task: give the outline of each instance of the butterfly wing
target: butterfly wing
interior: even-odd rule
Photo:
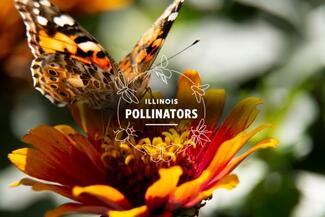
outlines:
[[[114,61],[104,50],[94,37],[85,30],[72,18],[68,15],[63,13],[48,0],[15,0],[15,4],[24,21],[26,28],[29,45],[35,57],[32,67],[32,73],[35,87],[53,102],[59,105],[69,104],[82,98],[86,99],[86,96],[92,93],[92,89],[86,91],[89,93],[83,96],[82,88],[86,87],[88,83],[87,80],[92,80],[92,83],[98,87],[102,87],[105,89],[96,88],[94,94],[98,95],[99,92],[112,90],[108,89],[105,83],[111,83],[111,78],[117,74],[118,69]],[[55,73],[49,70],[58,63],[59,70],[53,69],[56,72],[60,71],[60,79],[52,77],[50,72]],[[53,91],[51,86],[58,85],[62,91]],[[83,73],[81,68],[88,68],[93,65],[92,70]],[[65,63],[71,63],[70,69],[62,68],[69,65]],[[47,70],[44,75],[44,68],[48,68],[48,72]],[[89,99],[89,104],[91,104],[93,99]],[[88,78],[82,78],[83,75]],[[72,81],[73,87],[70,86]],[[55,81],[50,79],[56,79]]]
[[[88,104],[93,108],[98,109],[105,107],[114,106],[116,93],[114,82],[114,76],[102,69],[97,67],[93,64],[84,63],[84,62],[73,59],[61,53],[57,53],[51,54],[42,55],[34,60],[32,66],[34,87],[53,103],[59,106],[63,106],[77,102],[84,102]]]
[[[71,57],[87,63],[94,63],[104,69],[115,68],[113,60],[104,50],[94,37],[85,30],[72,18],[68,15],[63,13],[55,6],[48,1],[50,0],[15,0],[16,6],[24,20],[26,27],[29,44],[36,58],[43,53],[58,53],[56,52],[64,53],[71,56]]]
[[[147,86],[148,84],[149,76],[145,72],[150,69],[164,43],[167,36],[173,24],[176,19],[181,8],[183,4],[184,0],[175,0],[164,12],[156,21],[152,27],[146,32],[143,35],[135,46],[133,50],[124,58],[123,58],[119,64],[120,69],[128,80],[141,80],[136,83]]]

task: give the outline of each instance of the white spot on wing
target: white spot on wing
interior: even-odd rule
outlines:
[[[41,4],[44,6],[50,7],[51,5],[51,3],[47,0],[41,0],[40,3]]]
[[[175,13],[170,14],[168,18],[168,21],[173,21],[177,18],[178,14],[178,12],[173,12]]]
[[[47,25],[48,21],[45,17],[39,16],[37,16],[37,21],[40,25],[45,26]]]
[[[26,17],[24,13],[20,13],[23,19],[24,19],[25,21]]]
[[[170,14],[171,13],[171,9],[169,8],[167,9],[166,9],[162,16],[163,19],[167,18]]]
[[[32,77],[33,82],[33,86],[36,86],[37,82],[37,79],[34,77]]]
[[[34,7],[35,7],[39,8],[40,6],[41,5],[37,2],[34,2]]]
[[[55,103],[55,100],[49,95],[43,95],[53,103]]]
[[[30,25],[26,25],[26,31],[29,32],[30,32],[31,28]]]
[[[100,49],[96,43],[89,41],[88,42],[84,42],[77,45],[85,52],[86,52],[90,50],[92,50],[96,51],[100,50]]]
[[[178,14],[177,12],[172,13],[172,11],[176,9],[176,8],[179,4],[184,2],[184,0],[180,0],[176,1],[173,3],[166,9],[161,17],[163,18],[161,19],[165,19],[175,13],[176,13],[176,14],[172,16],[176,16],[176,17],[173,18],[175,19],[171,19],[169,18],[170,20],[168,21],[172,21],[175,20],[177,16]]]
[[[61,102],[56,104],[58,107],[63,107],[67,105],[69,103],[64,102]]]
[[[69,25],[70,26],[74,25],[75,21],[70,16],[66,15],[62,15],[58,17],[56,17],[54,18],[54,22],[58,25],[62,27],[65,25]]]
[[[40,10],[38,8],[34,8],[33,11],[33,12],[35,15],[39,15],[40,14]]]
[[[45,93],[43,89],[39,87],[35,87],[35,89],[42,93],[44,96]]]
[[[67,82],[71,84],[73,87],[80,88],[84,87],[84,85],[81,79],[75,78],[71,78],[67,79]]]

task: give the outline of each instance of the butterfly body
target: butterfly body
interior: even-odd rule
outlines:
[[[95,38],[78,24],[72,17],[62,12],[48,0],[15,0],[15,4],[23,19],[25,24],[29,45],[35,58],[31,68],[34,86],[39,91],[52,102],[59,106],[64,106],[78,102],[84,102],[88,104],[93,108],[100,109],[116,105],[119,97],[119,86],[116,85],[116,78],[123,76],[123,80],[133,98],[142,96],[148,88],[150,74],[147,72],[150,68],[159,52],[184,0],[176,0],[167,8],[162,16],[158,18],[154,25],[144,34],[131,52],[117,64],[104,48],[99,44]]]

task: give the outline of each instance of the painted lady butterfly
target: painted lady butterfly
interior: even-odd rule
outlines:
[[[117,88],[114,84],[115,79],[122,75],[122,79],[136,91],[135,95],[140,96],[144,94],[148,87],[150,74],[146,73],[151,67],[163,44],[173,23],[177,17],[184,0],[175,0],[157,20],[151,28],[143,35],[130,53],[117,64],[113,59],[96,40],[92,35],[85,30],[72,18],[68,15],[62,12],[48,0],[15,0],[15,4],[23,19],[26,27],[29,45],[35,57],[32,63],[31,69],[35,88],[38,90],[52,102],[59,106],[63,106],[77,102],[84,102],[97,109],[105,108],[112,104],[117,97]]]

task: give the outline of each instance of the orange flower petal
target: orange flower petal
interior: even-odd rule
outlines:
[[[223,124],[223,127],[231,131],[235,134],[236,134],[242,131],[247,128],[252,124],[256,117],[259,112],[257,108],[258,105],[262,104],[262,100],[256,97],[249,97],[239,102],[233,109]]]
[[[130,210],[122,211],[109,211],[108,214],[109,217],[147,217],[149,213],[148,208],[147,206],[140,206],[142,207],[137,207]]]
[[[81,204],[73,203],[66,203],[50,211],[45,214],[45,217],[59,217],[66,214],[71,213],[83,213],[92,214],[105,215],[108,211],[109,210],[105,207],[99,206],[89,206]]]
[[[225,90],[223,89],[208,89],[205,95],[206,105],[207,116],[206,119],[210,128],[214,128],[221,116],[224,109],[225,99]]]
[[[15,150],[10,154],[8,154],[8,157],[11,162],[20,170],[23,172],[25,172],[26,168],[26,156],[29,149],[27,148],[24,148]]]
[[[199,155],[198,158],[201,159],[199,166],[199,171],[203,171],[208,165],[210,163],[219,147],[223,142],[232,138],[250,126],[255,119],[258,113],[257,106],[263,102],[260,99],[255,97],[251,97],[245,99],[241,101],[236,105],[223,123],[215,134],[207,150]]]
[[[251,153],[262,147],[272,147],[275,145],[274,141],[262,142],[257,145],[246,152],[240,157],[236,158],[238,160],[232,160],[228,167],[227,165],[232,158],[247,141],[258,132],[269,126],[262,126],[248,133],[244,132],[238,135],[234,138],[223,143],[217,153],[215,157],[206,170],[196,179],[185,183],[178,187],[175,192],[169,203],[170,204],[185,204],[188,208],[195,205],[204,198],[211,196],[213,190],[219,187],[230,188],[236,184],[237,184],[236,177],[228,175],[241,161]],[[221,168],[228,168],[221,172]]]
[[[61,183],[69,182],[70,181],[61,175],[63,174],[58,173],[51,162],[48,158],[38,151],[34,150],[30,148],[23,148],[14,151],[10,154],[8,156],[9,160],[20,170],[25,173],[33,177],[49,181]]]
[[[212,176],[226,166],[229,162],[236,154],[248,141],[251,138],[259,132],[264,129],[271,126],[267,125],[264,125],[255,129],[250,132],[243,132],[239,134],[234,138],[223,143],[222,143],[213,159],[209,165],[207,169],[207,170],[211,171]]]
[[[28,174],[37,178],[49,181],[70,185],[89,185],[92,183],[104,183],[105,179],[104,172],[100,164],[100,160],[93,160],[98,157],[94,157],[92,145],[85,139],[84,140],[78,139],[79,144],[68,137],[58,130],[49,126],[40,126],[30,131],[30,133],[23,137],[23,141],[33,145],[34,149],[26,149],[24,154],[20,153],[14,152],[9,156],[17,167]],[[83,136],[77,134],[73,134],[78,138]],[[68,126],[64,129],[68,131]],[[60,128],[64,128],[62,125]]]
[[[78,132],[71,127],[67,125],[58,125],[53,128],[57,129],[59,131],[63,134],[67,136],[68,136],[72,134],[78,134]]]
[[[107,126],[108,128],[109,114],[107,111],[94,109],[90,108],[87,104],[83,103],[75,103],[69,107],[72,115],[74,119],[78,124],[87,134],[90,138],[95,140],[96,141],[103,138],[103,135],[105,132]],[[101,148],[96,146],[97,150]]]
[[[80,187],[74,187],[73,190],[73,194],[75,197],[79,197],[81,195],[87,194],[95,197],[105,202],[110,208],[117,209],[129,209],[132,207],[128,200],[127,200],[123,194],[116,189],[112,187],[105,185],[92,185],[94,186]]]
[[[71,112],[74,119],[79,125],[83,130],[85,132],[88,134],[97,131],[96,128],[95,123],[100,123],[98,118],[101,116],[96,113],[98,112],[95,112],[95,115],[92,115],[93,113],[89,111],[92,110],[87,104],[83,103],[75,103],[69,107]],[[99,130],[103,130],[102,129],[102,126],[101,126]],[[94,131],[93,128],[95,128],[96,129]]]
[[[79,150],[87,154],[92,158],[100,158],[101,153],[102,149],[98,150],[94,147],[94,145],[90,143],[87,139],[76,131],[71,127],[66,125],[58,125],[54,127],[54,128],[63,134],[70,142],[73,145]]]
[[[196,103],[196,99],[191,88],[194,85],[200,86],[202,82],[200,76],[198,72],[194,70],[186,70],[183,74],[179,79],[177,89],[177,97],[179,100],[179,106],[187,106],[185,105]]]
[[[168,202],[168,208],[173,210],[183,206],[191,201],[202,191],[202,187],[207,181],[210,175],[210,171],[204,171],[199,177],[191,181],[183,183],[183,184],[176,188],[174,192],[170,197],[169,201]]]
[[[54,128],[50,126],[42,125],[38,127],[33,129],[26,135],[22,138],[23,142],[30,144],[31,144],[36,148],[41,151],[45,154],[56,152],[58,150],[64,150],[68,148],[69,146],[69,142],[65,137],[64,135]]]
[[[178,183],[179,179],[182,174],[182,170],[180,166],[175,166],[173,167],[159,170],[160,179],[151,185],[148,189],[145,195],[146,202],[149,208],[150,209],[154,209],[163,205],[164,205],[164,203],[168,198],[171,193],[175,190]]]
[[[101,160],[101,153],[98,151],[96,149],[84,136],[82,136],[72,128],[70,126],[64,125],[59,125],[54,127],[56,129],[65,135],[67,139],[69,139],[71,145],[72,145],[77,149],[83,153],[84,153],[92,160],[93,164],[97,166],[98,169],[104,173],[105,173],[104,168],[103,162]]]
[[[253,147],[249,149],[249,150],[245,152],[241,155],[232,160],[229,166],[229,169],[233,169],[234,168],[245,159],[250,155],[256,151],[260,149],[271,148],[276,148],[279,143],[279,141],[275,139],[271,138],[267,138],[269,139],[265,139],[260,142]]]
[[[232,175],[228,175],[223,178],[213,186],[208,189],[201,192],[196,195],[195,196],[191,201],[185,204],[186,207],[192,207],[196,205],[202,201],[212,196],[213,192],[217,189],[221,188],[225,189],[230,190],[236,187],[239,182],[237,175],[233,174]]]
[[[26,178],[21,179],[21,180],[10,185],[12,187],[17,187],[22,185],[24,186],[28,186],[32,187],[32,190],[37,191],[49,191],[54,192],[63,196],[70,199],[75,200],[76,198],[72,195],[71,190],[71,188],[59,185],[49,184],[34,180],[35,179]]]
[[[219,179],[226,174],[228,174],[233,170],[245,159],[250,155],[256,151],[260,149],[271,148],[277,147],[277,146],[279,143],[279,141],[275,139],[269,138],[270,139],[265,139],[255,145],[241,155],[235,158],[231,161],[230,162],[224,170],[210,181],[209,185],[214,184]]]

